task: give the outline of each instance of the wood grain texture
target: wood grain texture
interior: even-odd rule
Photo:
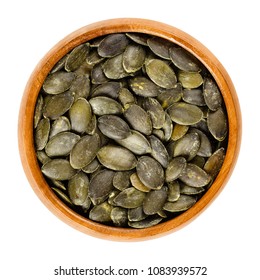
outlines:
[[[158,22],[149,20],[132,18],[122,18],[102,21],[85,26],[69,35],[55,45],[44,57],[38,64],[29,79],[25,89],[20,108],[18,128],[18,138],[21,161],[26,175],[30,184],[37,195],[50,211],[63,221],[74,228],[92,236],[113,240],[122,241],[136,241],[150,239],[174,232],[193,220],[204,210],[210,205],[224,187],[232,173],[237,160],[240,148],[242,125],[240,109],[238,100],[234,86],[228,74],[222,65],[218,60],[207,48],[194,38],[182,31],[171,26]],[[94,222],[83,217],[76,213],[60,201],[53,193],[47,184],[41,172],[38,164],[34,147],[33,132],[33,123],[34,109],[39,91],[47,75],[54,65],[68,52],[80,44],[96,37],[117,32],[140,32],[158,36],[178,44],[189,51],[201,61],[210,72],[216,81],[222,93],[227,111],[229,128],[228,145],[225,160],[219,174],[214,183],[201,199],[191,208],[176,218],[147,229],[124,229],[106,226]]]

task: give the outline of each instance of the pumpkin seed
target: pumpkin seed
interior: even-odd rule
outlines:
[[[180,180],[189,186],[194,187],[201,187],[205,186],[210,182],[211,178],[211,176],[209,175],[202,169],[196,165],[189,163],[186,166],[185,170],[182,173],[179,178]]]
[[[115,172],[111,170],[105,169],[99,172],[94,176],[92,178],[90,182],[89,189],[89,196],[94,205],[99,204],[102,202],[104,202],[109,195],[109,194],[113,189],[114,188],[113,183],[113,179]]]
[[[156,97],[159,93],[159,87],[154,83],[145,77],[139,76],[136,77],[129,80],[129,85],[132,90],[136,95],[146,97]]]
[[[44,150],[40,150],[36,152],[37,158],[40,162],[40,163],[44,164],[52,159],[49,157],[48,156],[45,152]]]
[[[210,78],[205,77],[207,78],[204,79],[203,88],[203,92],[206,104],[210,110],[215,111],[220,108],[220,107],[222,103],[222,97],[220,92],[215,82]]]
[[[105,115],[98,118],[98,126],[101,132],[106,136],[112,139],[117,140],[124,139],[128,137],[131,133],[130,129],[127,123],[122,119],[117,116],[113,115]]]
[[[71,151],[70,156],[70,162],[71,166],[75,169],[80,169],[86,166],[87,165],[95,158],[98,151],[100,147],[100,139],[97,133],[93,135],[86,135],[84,136],[76,143]]]
[[[227,125],[227,121],[226,116],[222,108],[220,108],[214,112],[210,112],[207,120],[208,128],[213,137],[219,141],[223,141],[226,137],[228,128]]]
[[[171,46],[172,48],[172,43],[165,39],[158,37],[152,37],[147,40],[147,43],[149,47],[152,51],[153,53],[162,58],[166,59],[170,59],[170,57],[169,50]]]
[[[111,214],[113,207],[106,201],[98,205],[96,205],[90,210],[89,215],[89,219],[93,220],[94,221],[104,223],[111,222]]]
[[[142,192],[138,190],[133,187],[131,187],[124,190],[117,195],[114,200],[115,204],[122,207],[127,208],[135,208],[141,206],[145,197],[145,193]]]
[[[189,89],[185,88],[183,91],[183,100],[188,103],[191,104],[199,106],[203,106],[206,105],[203,95],[202,90],[199,88],[193,89]]]
[[[42,95],[40,94],[37,99],[36,106],[35,105],[34,121],[34,128],[36,128],[40,120],[41,120],[43,108],[44,103]]]
[[[158,95],[157,99],[161,104],[164,109],[168,108],[168,107],[174,103],[175,103],[181,100],[182,94],[182,87],[180,83],[177,83],[175,87],[170,89],[165,89],[161,90],[159,95]]]
[[[119,82],[107,82],[102,84],[101,84],[96,87],[93,91],[90,97],[103,96],[109,97],[115,99],[118,97],[121,86]]]
[[[150,135],[152,132],[152,122],[149,115],[142,107],[135,104],[131,104],[124,112],[124,116],[129,123],[132,127],[134,129],[146,135]]]
[[[70,92],[74,93],[74,99],[76,100],[79,98],[88,98],[88,97],[90,93],[90,82],[89,78],[85,75],[80,75],[79,77],[78,75],[72,83],[70,88]]]
[[[103,71],[103,62],[100,63],[96,64],[95,64],[91,71],[91,82],[94,84],[100,84],[108,82],[109,80],[105,75]]]
[[[188,88],[191,89],[199,87],[203,83],[203,79],[200,73],[195,72],[191,72],[181,71],[181,69],[178,73],[178,81],[181,82],[181,83],[184,88]]]
[[[71,132],[61,132],[53,137],[46,145],[45,148],[46,154],[50,157],[68,156],[75,144],[79,141],[80,138],[81,137]]]
[[[212,146],[210,141],[207,136],[203,132],[198,129],[194,128],[193,127],[190,131],[190,132],[194,132],[198,134],[200,139],[200,146],[197,152],[197,154],[198,156],[207,157],[211,156],[212,152]]]
[[[168,182],[168,195],[167,200],[170,202],[174,202],[178,200],[180,196],[180,185],[178,181],[170,181],[172,182]]]
[[[55,120],[52,125],[50,129],[49,139],[61,132],[69,131],[71,130],[71,126],[70,122],[67,117],[63,116],[61,116]]]
[[[141,69],[144,63],[146,54],[144,48],[142,47],[143,46],[130,44],[126,48],[123,55],[123,62],[122,60],[123,67],[127,73],[132,73],[137,71]]]
[[[165,61],[157,59],[153,59],[146,63],[146,70],[147,74],[152,81],[157,85],[163,88],[170,89],[175,87],[177,82],[176,74],[173,70]]]
[[[144,185],[139,178],[137,174],[138,173],[133,173],[132,175],[131,173],[130,179],[132,186],[136,188],[136,189],[141,191],[144,192],[149,192],[151,189]]]
[[[63,201],[72,206],[73,205],[71,201],[67,195],[61,190],[59,188],[53,187],[52,188],[52,189]]]
[[[129,41],[125,34],[111,34],[104,37],[104,38],[100,43],[97,50],[98,50],[98,54],[103,57],[113,57],[122,53],[128,45]]]
[[[187,51],[184,49],[180,47],[171,47],[169,51],[170,57],[175,66],[179,68],[181,70],[188,72],[198,72],[200,71],[199,62],[196,58]]]
[[[113,145],[106,145],[99,150],[97,154],[98,160],[99,160],[101,164],[110,169],[118,171],[130,170],[136,167],[137,161],[133,153],[128,150],[125,148]]]
[[[89,44],[81,44],[73,49],[67,57],[65,64],[65,70],[69,72],[74,71],[78,68],[79,68],[81,64],[85,61],[89,52]]]
[[[196,202],[196,200],[195,198],[188,195],[186,195],[182,194],[177,201],[173,202],[166,202],[163,208],[165,210],[171,212],[179,212],[184,211],[188,209],[193,206]]]
[[[136,101],[134,95],[126,88],[121,88],[121,90],[119,92],[118,98],[121,103],[125,109],[129,107],[128,106],[131,104],[134,104]]]
[[[136,168],[137,174],[142,183],[146,186],[151,189],[159,189],[163,186],[164,180],[164,171],[161,165],[154,159],[148,156],[143,156],[138,159],[138,160]]]
[[[75,74],[71,72],[72,73],[70,73],[63,71],[59,71],[48,75],[46,79],[43,84],[43,88],[46,93],[51,94],[57,94],[62,93],[68,90],[70,87],[75,77]]]
[[[69,197],[71,201],[74,205],[83,205],[87,199],[89,186],[89,180],[87,176],[87,175],[82,172],[79,172],[69,180],[68,185],[68,191]]]
[[[123,226],[127,225],[128,218],[127,217],[127,210],[124,208],[118,207],[114,207],[111,212],[111,220],[113,221],[114,225],[120,227],[125,227]]]
[[[185,185],[181,185],[180,189],[180,193],[182,194],[189,195],[194,195],[199,194],[205,191],[206,190],[202,187],[192,187]]]
[[[184,125],[192,125],[197,123],[201,120],[203,116],[203,112],[195,105],[188,104],[183,102],[177,102],[179,103],[175,103],[169,107],[168,106],[167,112],[173,121],[179,124]]]
[[[148,137],[148,138],[151,145],[151,156],[155,159],[165,168],[167,168],[169,161],[169,156],[167,151],[164,145],[158,138],[153,135],[152,135]]]
[[[103,96],[99,96],[90,99],[89,102],[92,108],[93,113],[99,116],[105,115],[108,114],[121,114],[123,111],[123,109],[120,103],[111,98]]]
[[[43,150],[47,143],[49,135],[50,129],[50,120],[47,118],[43,118],[45,119],[41,119],[37,127],[36,126],[35,137],[35,145],[37,150]]]
[[[171,139],[175,141],[183,137],[187,132],[189,130],[189,126],[187,125],[183,125],[176,123],[173,128],[172,135],[171,134]]]
[[[140,221],[146,218],[148,216],[144,213],[142,205],[138,207],[130,209],[128,209],[128,220],[131,222],[135,222]]]
[[[217,175],[219,172],[224,161],[225,155],[225,150],[223,147],[217,150],[209,157],[204,166],[204,170],[214,179]]]
[[[92,173],[96,171],[99,167],[100,166],[99,162],[96,158],[93,160],[87,165],[82,168],[82,172],[83,171],[86,173]]]
[[[128,37],[135,42],[142,45],[147,46],[147,40],[149,37],[149,35],[141,33],[136,33],[132,32],[130,33],[126,33],[127,38]]]
[[[150,216],[140,221],[129,221],[128,224],[131,227],[136,228],[138,229],[151,227],[156,225],[161,222],[163,218],[157,215],[153,215],[155,216]]]
[[[62,159],[53,159],[44,164],[41,169],[42,173],[49,178],[56,180],[62,180],[60,181],[67,180],[68,180],[76,174],[76,170],[72,168],[68,160]]]
[[[128,76],[129,74],[125,69],[123,66],[123,54],[120,54],[116,56],[108,59],[106,61],[103,65],[103,71],[106,77],[110,79],[121,79]]]
[[[155,214],[162,209],[166,201],[168,195],[167,190],[168,189],[164,187],[159,190],[151,190],[146,196],[143,202],[143,210],[145,214],[149,215],[153,215]]]
[[[130,185],[130,177],[132,173],[131,171],[119,171],[117,172],[116,172],[113,178],[113,186],[117,189],[121,191],[129,187]]]
[[[186,167],[186,159],[183,157],[174,157],[169,163],[165,171],[165,178],[166,182],[171,182],[177,179],[181,174]]]

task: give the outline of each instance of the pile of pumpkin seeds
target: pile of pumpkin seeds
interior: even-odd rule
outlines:
[[[93,39],[74,48],[55,65],[44,81],[36,103],[34,119],[34,133],[35,147],[41,170],[51,188],[60,199],[79,214],[96,222],[118,227],[146,228],[176,217],[194,205],[207,191],[218,174],[224,160],[227,143],[228,127],[225,105],[219,88],[207,69],[192,55],[183,48],[163,38],[141,33],[114,33]]]

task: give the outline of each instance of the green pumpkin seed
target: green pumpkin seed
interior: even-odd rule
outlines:
[[[168,189],[164,187],[159,190],[151,190],[146,196],[143,202],[143,210],[145,214],[149,215],[153,215],[155,214],[162,209],[166,201],[168,195],[167,190]]]
[[[98,126],[100,130],[103,134],[111,139],[118,140],[127,138],[131,133],[130,129],[127,123],[122,119],[117,116],[113,115],[105,115],[98,118]]]
[[[121,86],[119,82],[107,82],[97,86],[93,91],[90,97],[103,96],[109,97],[115,99],[118,97]]]
[[[146,34],[142,33],[134,33],[134,32],[132,33],[128,32],[130,33],[126,33],[126,36],[130,38],[133,41],[141,45],[147,46],[147,41],[149,37],[150,39],[150,36]]]
[[[179,71],[178,74],[178,81],[181,82],[181,83],[184,88],[188,88],[191,89],[199,87],[203,83],[203,79],[200,73],[194,72]]]
[[[41,120],[42,114],[44,103],[42,95],[40,94],[37,99],[36,106],[35,105],[34,121],[34,128],[36,128],[40,120]]]
[[[53,187],[51,188],[63,201],[72,206],[73,205],[71,201],[67,195],[61,190],[59,188]]]
[[[171,137],[172,140],[175,141],[181,138],[186,134],[189,129],[189,126],[187,125],[183,125],[176,123],[173,128],[173,129]]]
[[[214,112],[210,112],[207,120],[208,128],[213,137],[219,141],[223,141],[226,137],[228,129],[227,119],[225,114],[222,108],[219,108],[218,110]]]
[[[109,80],[105,75],[103,71],[103,62],[100,63],[95,65],[94,66],[91,71],[91,80],[92,84],[100,84],[108,82]]]
[[[216,84],[211,78],[205,78],[204,81],[203,88],[203,92],[205,100],[206,103],[210,110],[215,111],[220,108],[220,107],[222,103],[222,97],[217,85]]]
[[[45,118],[49,118],[52,120],[54,120],[65,114],[68,111],[72,105],[74,101],[74,97],[72,93],[68,91],[63,93],[62,93],[52,96],[48,101],[43,110],[43,115]]]
[[[89,44],[81,44],[73,49],[68,56],[65,63],[65,70],[69,72],[74,71],[78,68],[79,68],[81,64],[85,61],[89,52]]]
[[[40,163],[44,164],[52,159],[49,157],[48,156],[45,152],[44,150],[40,150],[36,152],[37,158],[40,162]]]
[[[69,110],[69,114],[71,125],[72,130],[73,130],[79,133],[83,133],[83,132],[87,131],[92,119],[92,111],[91,107],[89,103],[86,99],[82,98],[78,98],[76,102],[73,104]]]
[[[82,168],[82,172],[83,171],[86,173],[92,173],[96,171],[99,167],[100,166],[99,162],[96,158],[89,163],[89,164]]]
[[[53,159],[44,164],[41,169],[42,173],[50,179],[59,180],[63,181],[64,180],[68,180],[76,174],[76,170],[72,168],[69,162],[70,161],[68,161],[64,159]]]
[[[113,186],[117,189],[121,191],[129,187],[130,185],[130,177],[132,173],[131,171],[119,171],[117,172],[116,172],[113,178]]]
[[[114,207],[111,212],[111,219],[113,222],[115,226],[119,227],[123,227],[127,225],[128,218],[127,217],[128,213],[126,209],[119,207]]]
[[[101,164],[110,169],[117,171],[123,171],[130,170],[136,167],[137,161],[133,153],[128,150],[125,148],[117,146],[112,145],[108,145],[103,147],[98,151],[97,156]]]
[[[182,97],[184,101],[190,104],[196,105],[198,106],[202,106],[206,105],[203,95],[202,90],[199,88],[193,89],[189,89],[185,88],[183,91],[183,97]]]
[[[146,97],[156,97],[159,93],[159,87],[154,83],[145,77],[140,76],[139,78],[138,76],[129,80],[129,85],[132,90],[136,95]]]
[[[99,172],[94,176],[92,178],[90,182],[89,189],[89,196],[93,203],[95,205],[105,201],[105,200],[109,195],[109,194],[113,189],[114,188],[113,183],[113,179],[115,172],[107,169],[104,169]]]
[[[146,63],[146,70],[147,74],[152,81],[157,85],[163,88],[170,89],[175,87],[177,82],[177,79],[174,71],[167,63],[162,60],[157,59],[153,59]]]
[[[168,113],[166,113],[165,116],[165,121],[162,128],[163,132],[164,132],[163,137],[162,139],[161,137],[161,140],[166,141],[166,142],[170,140],[172,135],[173,129],[173,124],[171,119]]]
[[[57,180],[51,180],[51,181],[53,184],[55,186],[62,190],[66,191],[67,189],[63,181]]]
[[[199,62],[196,58],[187,51],[184,49],[180,47],[171,47],[169,51],[170,57],[175,66],[179,68],[181,70],[188,72],[198,72],[200,71]]]
[[[43,88],[46,93],[51,94],[57,94],[62,93],[68,90],[70,87],[75,77],[75,75],[74,73],[70,73],[63,71],[59,71],[48,75],[46,79],[43,84]]]
[[[128,108],[128,106],[135,103],[136,101],[134,95],[126,88],[121,88],[119,92],[118,98],[121,103],[122,104],[124,108]]]
[[[140,221],[133,222],[129,221],[128,224],[129,226],[137,229],[148,228],[154,226],[158,224],[162,221],[163,218],[159,216],[155,215],[154,216],[150,216]]]
[[[180,185],[178,181],[170,181],[172,182],[168,182],[168,195],[167,200],[170,202],[174,202],[178,200],[180,196]]]
[[[100,139],[97,133],[93,135],[87,135],[82,137],[74,146],[70,154],[70,162],[71,166],[75,169],[80,169],[86,166],[87,165],[95,158],[98,151],[100,147]]]
[[[174,157],[169,163],[165,171],[165,178],[166,182],[171,182],[179,178],[179,177],[183,171],[186,167],[186,159],[183,157]]]
[[[90,99],[89,102],[92,108],[93,113],[99,116],[110,114],[121,114],[123,111],[123,109],[120,103],[111,98],[103,96],[99,96]]]
[[[65,62],[67,58],[68,54],[66,55],[59,60],[54,66],[50,72],[51,73],[57,72],[63,69],[65,64]]]
[[[194,132],[192,132],[185,134],[183,137],[176,141],[173,151],[173,156],[176,157],[180,156],[185,157],[188,161],[195,157],[196,156],[201,145],[200,137],[199,137],[198,133]]]
[[[202,187],[192,187],[185,185],[181,185],[180,190],[180,192],[183,196],[183,194],[186,195],[196,195],[204,192],[206,190]]]
[[[79,98],[88,98],[88,97],[90,93],[90,82],[89,78],[85,75],[80,75],[79,77],[78,75],[72,83],[70,88],[70,92],[74,93],[74,99],[76,100]]]
[[[180,195],[179,199],[177,201],[173,202],[166,202],[163,208],[165,210],[171,212],[179,212],[184,211],[190,208],[196,203],[196,199],[193,197],[186,195],[182,194],[184,195]]]
[[[205,186],[210,182],[211,178],[212,177],[208,174],[202,169],[194,164],[188,163],[186,166],[185,170],[184,170],[179,178],[180,180],[189,186],[194,187],[201,187]]]
[[[167,168],[169,161],[169,156],[167,151],[164,145],[158,138],[153,135],[152,135],[148,137],[148,139],[151,145],[151,156],[155,159],[165,168]]]
[[[146,218],[148,216],[144,213],[142,205],[138,207],[130,209],[128,209],[128,220],[131,222],[135,222],[140,221]]]
[[[83,205],[87,199],[89,186],[89,180],[87,176],[87,175],[82,172],[80,172],[71,178],[68,183],[68,191],[69,197],[73,204],[76,205]]]
[[[70,132],[61,132],[53,137],[46,145],[45,148],[46,154],[50,157],[57,157],[61,156],[61,157],[69,155],[69,154],[74,146],[79,140],[80,136]]]
[[[111,34],[104,37],[104,38],[100,43],[98,47],[98,54],[102,57],[113,57],[122,53],[128,45],[129,41],[125,34]]]
[[[164,180],[164,171],[161,165],[154,159],[148,156],[143,156],[138,159],[138,160],[136,168],[137,174],[142,183],[146,186],[151,189],[159,189],[163,186]]]
[[[197,155],[203,157],[207,157],[211,156],[212,152],[212,146],[210,141],[206,135],[201,130],[194,128],[193,127],[190,131],[190,132],[194,132],[198,134],[200,139],[200,146],[197,152]]]
[[[99,63],[105,59],[105,58],[100,56],[98,53],[97,49],[93,49],[93,51],[92,49],[87,57],[86,62],[90,65],[92,66]]]
[[[181,100],[182,96],[182,87],[180,83],[177,83],[175,87],[170,89],[163,89],[161,90],[159,95],[158,95],[157,99],[165,110],[167,108],[171,105]]]
[[[144,192],[149,192],[151,189],[144,185],[139,178],[137,174],[138,173],[133,173],[132,175],[131,173],[130,179],[132,186],[136,188],[136,189],[141,191]]]
[[[141,69],[144,63],[146,54],[144,48],[142,47],[143,46],[130,44],[126,48],[123,55],[123,66],[126,72],[128,73],[132,73],[137,71]]]
[[[117,142],[117,143],[126,148],[132,152],[137,155],[141,155],[152,152],[151,151],[151,147],[149,142],[140,132],[133,130],[131,130],[131,134],[127,137],[123,139],[114,140]]]
[[[128,76],[129,74],[125,69],[123,66],[123,54],[120,54],[116,56],[108,59],[106,61],[103,65],[103,71],[106,77],[110,79],[121,79]]]
[[[138,190],[133,187],[131,187],[124,190],[117,195],[114,200],[115,204],[121,207],[126,208],[134,208],[138,207],[142,205],[146,194]]]
[[[50,138],[51,138],[59,133],[71,130],[71,126],[70,122],[67,117],[63,116],[61,116],[55,120],[52,125],[50,129],[49,139]]]
[[[44,119],[46,118],[42,119],[41,119],[36,128],[35,135],[35,145],[37,150],[43,150],[45,147],[47,143],[49,135],[50,129],[50,121],[48,118]]]
[[[184,125],[192,125],[197,123],[201,120],[203,116],[203,112],[200,109],[200,108],[194,105],[189,104],[182,102],[177,102],[179,103],[175,103],[168,108],[167,112],[173,121],[179,124]]]
[[[149,47],[152,51],[153,53],[162,58],[166,59],[170,59],[170,57],[169,50],[172,45],[172,43],[165,39],[158,37],[152,37],[147,40],[147,43]]]
[[[214,179],[217,175],[219,172],[224,161],[225,155],[225,149],[222,147],[214,152],[208,159],[205,164],[203,169]]]
[[[134,129],[146,135],[150,135],[152,132],[152,122],[148,113],[141,107],[135,104],[131,104],[124,112],[124,116],[129,123],[132,127]]]
[[[89,215],[89,219],[93,220],[94,221],[104,223],[111,222],[111,214],[113,207],[105,201],[105,202],[102,203],[98,205],[96,205],[90,210]]]

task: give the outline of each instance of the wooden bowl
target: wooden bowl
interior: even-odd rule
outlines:
[[[92,236],[113,240],[122,241],[133,241],[149,239],[171,233],[189,223],[208,207],[224,187],[230,177],[238,157],[241,139],[241,118],[239,104],[234,86],[227,72],[215,56],[204,46],[198,41],[184,32],[171,26],[158,22],[142,19],[124,18],[107,20],[88,25],[70,34],[54,46],[37,65],[30,78],[25,89],[21,104],[19,118],[19,128],[18,132],[19,140],[19,147],[22,164],[28,180],[36,194],[46,206],[52,212],[59,218],[74,228]],[[229,129],[228,143],[225,160],[219,174],[210,188],[196,204],[188,210],[175,218],[152,227],[144,229],[117,228],[100,224],[83,217],[75,212],[63,203],[52,191],[42,174],[37,160],[34,146],[33,131],[33,119],[36,100],[43,83],[47,75],[54,65],[66,54],[75,47],[82,43],[103,35],[119,32],[140,32],[161,37],[173,42],[186,49],[201,61],[211,74],[216,81],[223,96],[227,112]]]

